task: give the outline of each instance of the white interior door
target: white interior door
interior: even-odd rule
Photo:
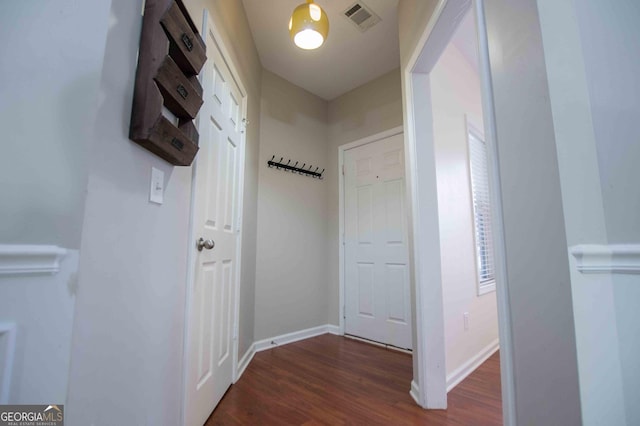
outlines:
[[[189,318],[185,416],[187,425],[203,425],[232,382],[234,363],[233,337],[235,311],[236,279],[238,257],[239,221],[238,209],[241,150],[241,117],[244,99],[211,32],[207,31],[206,43],[208,59],[203,72],[204,103],[199,118],[200,148],[195,166],[194,233],[192,240],[195,247],[201,238],[201,250],[195,250],[195,267],[189,312]]]
[[[408,349],[412,348],[409,253],[405,193],[403,135],[399,134],[345,151],[344,156],[345,176],[344,180],[345,208],[345,333],[386,344]]]

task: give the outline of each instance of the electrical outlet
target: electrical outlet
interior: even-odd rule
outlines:
[[[469,312],[465,312],[463,315],[464,323],[464,330],[467,331],[469,330]]]

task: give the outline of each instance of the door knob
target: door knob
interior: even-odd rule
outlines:
[[[199,238],[199,239],[196,244],[198,251],[202,251],[204,249],[208,249],[208,250],[212,249],[216,246],[215,245],[214,241],[210,239],[206,240],[202,239],[204,238]]]

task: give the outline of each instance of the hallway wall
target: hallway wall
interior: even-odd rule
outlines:
[[[4,59],[0,63],[0,111],[0,125],[3,130],[3,150],[0,156],[0,244],[49,244],[77,250],[80,245],[87,179],[87,159],[95,116],[104,49],[107,33],[107,13],[111,0],[62,0],[53,2],[26,0],[17,2],[8,1],[0,2],[0,26],[1,52]],[[90,20],[85,17],[93,14],[95,18]]]
[[[311,164],[321,169],[327,167],[327,104],[324,100],[264,69],[262,78],[257,245],[255,312],[255,341],[326,324],[327,310],[327,204],[328,182],[267,167],[267,162],[274,155],[287,161]]]
[[[413,52],[433,13],[438,3],[438,0],[400,0],[398,7],[398,18],[400,57],[400,68],[401,82],[403,123],[407,123],[406,98],[405,88],[406,82],[407,65]],[[414,304],[412,307],[413,318],[414,342],[416,339],[416,335],[417,329],[415,320],[415,316],[417,311],[415,303],[415,276],[412,268],[411,282],[412,298]],[[418,375],[418,356],[413,356],[413,380],[419,388],[421,385]],[[409,221],[409,241],[411,249],[410,254],[410,262],[415,262],[413,251],[413,235],[414,231],[412,221]],[[415,348],[414,353],[419,349]]]
[[[97,123],[93,133],[89,161],[89,176],[82,242],[76,312],[74,324],[67,417],[69,424],[112,425],[114,412],[103,407],[115,407],[118,417],[131,424],[177,425],[181,420],[183,354],[189,213],[192,167],[174,167],[128,140],[128,132],[141,22],[142,0],[112,0],[106,48],[103,60]],[[210,0],[205,3],[213,15],[214,21],[226,40],[248,90],[250,124],[247,130],[245,185],[244,232],[241,305],[240,353],[253,342],[253,285],[255,262],[251,255],[254,245],[259,115],[260,63],[249,32],[241,2]],[[152,165],[165,173],[164,205],[155,205],[148,202],[150,175]],[[200,26],[202,18],[201,4],[186,0],[194,20]]]
[[[640,180],[640,170],[637,165],[640,158],[640,130],[637,122],[640,115],[640,87],[638,83],[640,72],[640,30],[640,2],[629,0],[619,0],[608,2],[589,0],[573,2],[577,13],[597,151],[608,244],[629,244],[629,248],[635,247],[636,259],[640,240],[640,191],[638,187]],[[626,421],[628,425],[640,424],[640,407],[637,402],[640,391],[640,368],[637,359],[640,348],[640,323],[636,320],[637,308],[640,303],[640,276],[633,273],[612,275],[610,283],[613,295],[624,400]],[[601,348],[592,348],[592,356],[600,352]]]
[[[76,296],[77,272],[88,175],[87,161],[97,106],[103,55],[107,35],[109,0],[62,0],[51,2],[25,0],[0,2],[0,76],[0,124],[3,136],[0,158],[0,311],[0,403],[20,404],[63,403],[67,395],[72,329]],[[50,252],[66,252],[60,263],[60,272],[42,271],[42,249]],[[12,273],[13,266],[25,271],[29,273]],[[15,330],[13,344],[8,330]]]
[[[631,188],[637,180],[638,130],[631,116],[638,115],[637,91],[632,90],[640,65],[637,56],[628,54],[638,42],[638,30],[635,23],[640,15],[640,5],[624,0],[605,3],[595,1],[561,2],[538,0],[543,38],[561,179],[568,248],[569,252],[586,243],[607,250],[614,244],[627,243],[631,253],[637,253],[638,234],[637,215],[638,191]],[[588,274],[578,271],[575,256],[571,256],[571,276],[583,421],[585,425],[612,424],[636,424],[640,422],[640,410],[635,402],[640,381],[640,370],[635,360],[640,346],[638,321],[632,320],[640,298],[637,274],[609,273]]]
[[[640,192],[637,187],[640,176],[638,161],[640,157],[640,143],[637,119],[640,115],[640,90],[638,86],[638,75],[640,71],[640,41],[640,30],[637,24],[640,19],[640,3],[632,0],[616,0],[608,2],[586,0],[575,2],[575,11],[579,28],[586,81],[588,89],[600,172],[602,196],[605,210],[608,239],[610,243],[638,243],[640,239]]]
[[[441,267],[446,355],[446,368],[448,385],[455,382],[466,365],[489,349],[493,349],[498,339],[496,291],[478,296],[477,286],[478,278],[476,264],[474,216],[469,163],[469,146],[467,136],[466,114],[476,128],[483,130],[483,117],[479,76],[454,44],[449,43],[430,75],[437,179]],[[469,314],[469,328],[464,328],[464,312]]]
[[[401,95],[399,70],[396,69],[328,102],[313,95],[266,70],[263,74],[261,117],[259,215],[256,293],[256,341],[324,324],[339,325],[339,286],[338,265],[339,261],[338,214],[338,146],[402,125]],[[265,164],[273,155],[304,162],[314,161],[325,170],[323,181],[309,180],[269,168]]]
[[[572,303],[570,287],[569,264],[556,151],[536,0],[485,1],[484,8],[487,23],[499,160],[505,240],[507,277],[505,282],[510,310],[507,320],[512,334],[511,348],[513,352],[515,422],[525,424],[580,424],[581,420]],[[437,1],[400,0],[399,17],[401,60],[403,73],[412,71],[407,67],[417,42],[427,28]],[[419,383],[420,388],[429,387],[426,383]],[[427,257],[438,253],[424,253]]]
[[[535,0],[499,0],[485,3],[496,126],[496,141],[498,152],[505,240],[507,280],[510,310],[510,325],[512,334],[516,422],[520,424],[581,424],[581,418],[573,309],[560,174],[538,10]]]

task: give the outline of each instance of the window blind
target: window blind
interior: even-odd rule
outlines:
[[[476,132],[470,131],[468,135],[470,155],[471,180],[474,216],[476,253],[479,284],[480,288],[495,285],[495,275],[493,241],[493,226],[491,216],[487,152],[486,144]]]

